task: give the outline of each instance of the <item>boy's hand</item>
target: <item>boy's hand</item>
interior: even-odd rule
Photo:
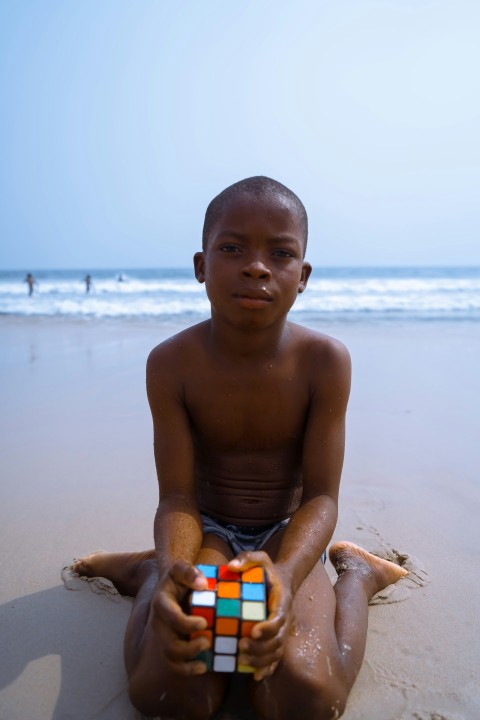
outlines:
[[[195,566],[183,561],[175,561],[159,580],[154,592],[151,609],[152,617],[152,627],[157,634],[164,649],[165,656],[172,670],[183,675],[192,675],[205,673],[207,669],[205,664],[195,659],[200,652],[211,647],[209,642],[204,636],[189,640],[189,634],[206,628],[206,619],[185,614],[180,605],[189,590],[207,590],[207,580]]]
[[[292,599],[290,588],[282,577],[268,554],[262,551],[246,551],[241,553],[233,560],[228,563],[229,570],[241,572],[255,566],[261,565],[265,569],[268,593],[268,608],[269,614],[267,620],[257,623],[253,629],[251,638],[242,638],[239,644],[242,664],[258,668],[254,674],[254,680],[261,680],[274,672],[283,654],[286,639],[290,623],[290,614]]]

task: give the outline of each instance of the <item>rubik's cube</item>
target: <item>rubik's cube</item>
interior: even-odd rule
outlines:
[[[207,579],[208,589],[201,591],[192,591],[190,601],[190,614],[206,618],[208,628],[191,634],[192,638],[204,636],[210,640],[210,649],[199,654],[198,658],[206,663],[208,670],[216,672],[254,672],[256,668],[238,663],[238,643],[242,637],[250,636],[255,624],[267,618],[267,596],[264,571],[262,567],[257,566],[243,572],[231,572],[226,565],[216,566],[199,564],[197,566]]]

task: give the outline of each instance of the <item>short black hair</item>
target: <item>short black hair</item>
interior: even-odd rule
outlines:
[[[202,236],[202,248],[206,249],[210,232],[228,205],[242,195],[250,195],[260,198],[271,198],[276,195],[283,198],[293,207],[297,214],[304,237],[304,250],[306,249],[308,236],[308,220],[307,213],[303,204],[296,194],[280,182],[265,176],[254,176],[237,182],[227,187],[211,201],[206,210]]]

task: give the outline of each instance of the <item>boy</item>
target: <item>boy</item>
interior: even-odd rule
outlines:
[[[152,350],[147,363],[147,392],[153,418],[155,459],[161,494],[154,524],[155,551],[131,554],[102,553],[89,556],[72,566],[81,574],[109,577],[122,593],[136,596],[125,637],[125,659],[131,702],[146,715],[193,720],[212,719],[222,706],[229,675],[208,672],[196,656],[209,645],[205,637],[189,640],[190,633],[205,627],[205,619],[185,614],[182,603],[189,589],[205,589],[206,581],[194,564],[225,564],[237,571],[263,564],[270,584],[269,617],[240,642],[242,663],[257,668],[249,687],[251,704],[260,718],[339,718],[364,656],[369,598],[407,573],[401,567],[376,557],[347,542],[333,544],[329,556],[339,576],[333,589],[321,559],[334,531],[344,448],[345,415],[350,387],[350,359],[345,347],[331,338],[286,321],[297,294],[305,290],[312,268],[304,259],[307,241],[307,216],[302,203],[288,188],[269,178],[255,176],[230,186],[211,202],[205,215],[202,250],[194,255],[195,277],[204,284],[211,304],[211,319],[176,335]]]

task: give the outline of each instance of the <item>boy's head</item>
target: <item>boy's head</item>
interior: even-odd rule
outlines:
[[[227,208],[232,204],[242,199],[250,197],[255,201],[266,201],[279,203],[296,216],[304,241],[303,253],[305,256],[308,234],[308,218],[304,205],[295,193],[279,182],[264,176],[254,176],[240,181],[231,185],[225,189],[211,201],[206,210],[202,238],[202,247],[204,252],[207,248],[209,237],[213,228]]]
[[[296,195],[283,185],[269,178],[260,176],[246,179],[228,187],[211,202],[206,211],[203,233],[202,251],[194,254],[195,276],[200,283],[205,283],[212,310],[212,316],[228,318],[229,322],[244,327],[264,327],[284,322],[298,294],[304,292],[312,269],[305,259],[308,220],[304,206]]]

